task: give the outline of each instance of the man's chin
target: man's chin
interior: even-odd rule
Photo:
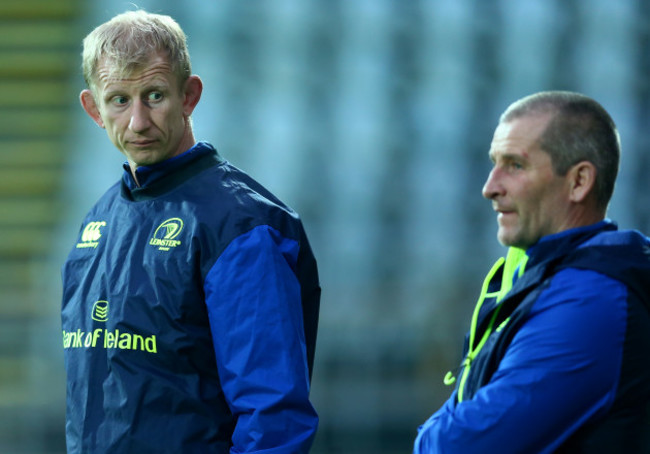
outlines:
[[[509,232],[509,231],[505,229],[500,227],[497,233],[497,241],[504,246],[508,247],[513,246],[517,243],[517,239],[513,232]]]
[[[531,246],[537,242],[535,241],[531,241],[528,239],[516,234],[516,232],[504,232],[500,230],[498,231],[497,238],[500,244],[506,247],[513,247],[522,249],[527,250]]]
[[[155,164],[164,160],[161,153],[157,150],[151,149],[141,149],[137,150],[129,150],[129,155],[130,161],[134,162],[138,166],[147,166]]]

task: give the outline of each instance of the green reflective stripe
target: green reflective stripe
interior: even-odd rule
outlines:
[[[500,310],[502,306],[499,306],[494,310],[489,323],[479,343],[475,346],[478,315],[485,299],[489,297],[496,297],[497,302],[500,302],[512,288],[515,271],[519,278],[524,272],[528,257],[523,249],[509,247],[506,258],[501,257],[494,264],[484,280],[480,295],[475,308],[471,321],[468,352],[461,366],[463,369],[458,388],[458,402],[462,402],[463,398],[464,390],[468,377],[471,364],[474,359],[480,352],[482,348],[493,331],[493,327]],[[502,265],[503,271],[500,289],[498,292],[487,292],[490,282]],[[496,332],[500,331],[509,322],[509,317],[497,327]],[[453,384],[456,380],[451,380],[448,373],[444,380],[445,384]]]
[[[469,349],[471,351],[474,344],[479,312],[482,305],[484,301],[487,296],[487,291],[491,280],[501,267],[505,261],[504,257],[500,257],[494,264],[484,280],[478,301],[473,313],[470,328]]]
[[[528,257],[523,249],[512,247],[510,247],[506,256],[501,286],[497,300],[497,301],[501,301],[511,289],[513,285],[513,278],[516,270],[519,266],[518,277],[520,277],[523,273],[524,269],[528,259]]]
[[[507,324],[510,320],[510,317],[508,317],[496,328],[495,332],[500,332]]]
[[[474,359],[479,353],[492,332],[492,328],[497,317],[501,307],[497,307],[492,316],[487,328],[484,333],[479,343],[475,349],[470,349],[463,363],[463,371],[459,385],[458,396],[458,401],[462,403],[464,388],[468,377],[471,364]]]
[[[479,313],[482,305],[485,299],[488,295],[487,291],[491,280],[503,265],[505,260],[502,256],[494,264],[484,280],[478,300],[471,320],[468,353],[461,366],[463,369],[458,390],[458,399],[461,403],[464,388],[468,375],[470,363],[483,345],[487,339],[486,334],[489,335],[490,327],[486,332],[477,347],[474,347]]]

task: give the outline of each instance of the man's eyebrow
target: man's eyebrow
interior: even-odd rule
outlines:
[[[165,91],[169,89],[169,84],[162,81],[153,81],[148,84],[143,86],[140,91],[142,93],[147,93],[153,91]],[[109,99],[116,95],[121,95],[127,92],[128,90],[118,86],[109,85],[104,91],[104,98]]]
[[[527,156],[523,154],[507,153],[496,153],[491,151],[487,154],[492,162],[496,162],[497,157],[502,161],[523,161],[527,159]]]
[[[144,87],[143,90],[145,92],[154,91],[164,91],[168,89],[170,85],[164,82],[152,82]]]
[[[102,98],[109,101],[112,98],[117,95],[121,95],[125,92],[124,91],[119,89],[120,88],[112,88],[104,90]]]
[[[113,86],[109,86],[104,89],[104,93],[107,95],[110,94],[121,93],[125,91],[122,88]]]

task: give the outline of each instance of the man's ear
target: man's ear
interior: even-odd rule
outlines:
[[[96,124],[102,128],[106,127],[105,126],[91,90],[85,88],[80,94],[80,100],[81,104],[85,111],[93,120]]]
[[[597,171],[594,165],[588,161],[581,161],[569,169],[568,173],[569,191],[570,189],[569,198],[572,202],[580,203],[585,200],[587,196],[591,193],[595,185]]]
[[[191,75],[185,83],[183,93],[183,112],[186,117],[189,117],[198,103],[201,97],[203,87],[202,82],[199,76],[195,75]]]

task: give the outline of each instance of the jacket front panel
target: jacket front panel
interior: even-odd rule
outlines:
[[[414,454],[433,453],[535,452],[540,453],[567,452],[575,453],[649,452],[650,364],[644,359],[650,346],[650,324],[648,296],[650,292],[650,240],[637,232],[617,230],[613,223],[604,222],[547,236],[527,251],[529,257],[522,275],[502,263],[501,272],[489,273],[486,287],[490,289],[482,307],[477,305],[478,320],[473,320],[468,340],[473,340],[463,361],[465,379],[457,380],[457,388],[448,401],[420,427],[414,446]],[[516,280],[504,298],[498,298],[502,288],[508,289],[510,279]],[[486,340],[477,354],[476,339]]]
[[[69,452],[159,452],[204,452],[227,453],[232,445],[232,436],[238,417],[232,411],[232,399],[224,394],[215,353],[215,339],[230,334],[215,332],[208,315],[205,290],[211,271],[218,267],[238,271],[220,259],[224,250],[239,246],[238,238],[265,224],[278,234],[278,244],[296,244],[286,254],[299,290],[298,300],[301,323],[304,360],[312,364],[318,316],[319,287],[315,262],[299,220],[294,213],[242,172],[209,155],[199,160],[201,168],[190,168],[169,187],[150,186],[149,191],[131,191],[119,184],[111,188],[88,214],[63,270],[63,296],[62,321],[66,371],[68,376],[67,437]],[[211,288],[220,285],[210,281]]]
[[[222,445],[226,453],[230,439],[222,436],[232,431],[233,420],[220,387],[200,275],[198,225],[194,216],[180,203],[162,203],[158,202],[128,203],[117,196],[107,203],[107,211],[101,205],[90,214],[84,225],[103,222],[97,247],[74,248],[64,268],[63,330],[66,364],[70,387],[68,395],[85,396],[68,406],[68,440],[84,440],[86,436],[98,439],[83,441],[82,446],[99,446],[113,439],[117,445],[108,444],[106,453],[118,448],[124,452],[137,452],[137,434],[158,434],[167,452],[192,448],[185,439],[182,446],[175,446],[176,433],[201,434],[202,441],[214,446]],[[165,229],[171,218],[183,221],[182,231],[164,247],[150,244],[161,235],[159,228]],[[135,413],[135,405],[124,405],[142,400],[149,413],[174,413],[174,418],[168,418],[169,428],[158,418],[154,419]],[[157,427],[147,427],[154,420]],[[128,445],[119,444],[128,439]]]
[[[609,399],[577,426],[569,439],[564,441],[561,449],[569,449],[565,452],[606,452],[614,446],[631,446],[636,453],[650,448],[650,387],[650,368],[647,361],[640,360],[650,349],[650,315],[648,299],[650,292],[650,264],[647,239],[632,232],[615,232],[607,223],[604,229],[591,229],[578,235],[566,236],[557,241],[541,245],[537,251],[533,250],[525,272],[516,282],[504,301],[489,301],[490,310],[483,311],[478,326],[486,326],[488,319],[500,308],[494,323],[495,328],[488,338],[481,351],[471,363],[462,394],[464,400],[473,398],[479,390],[488,385],[497,373],[506,366],[504,361],[513,340],[525,323],[529,323],[531,313],[540,298],[562,274],[573,273],[571,269],[599,273],[575,280],[573,295],[579,299],[585,285],[599,286],[607,278],[624,285],[620,297],[612,292],[611,298],[623,300],[620,321],[610,321],[622,327],[620,362],[611,383],[611,389],[602,391]],[[561,297],[569,299],[574,297],[569,294]]]

